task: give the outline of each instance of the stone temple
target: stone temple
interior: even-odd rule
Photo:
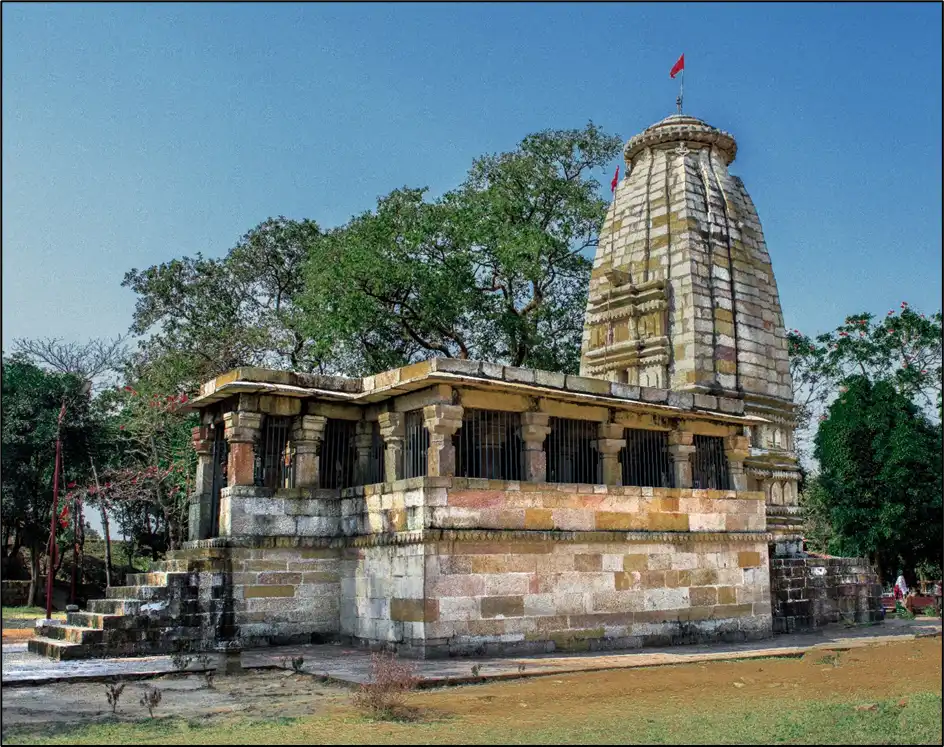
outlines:
[[[846,618],[873,619],[878,605],[874,577],[863,560],[803,558],[791,381],[779,295],[758,216],[741,180],[728,172],[737,152],[734,137],[691,116],[671,116],[629,140],[624,150],[626,171],[604,223],[592,271],[579,376],[467,360],[435,359],[359,379],[245,368],[236,369],[207,382],[192,403],[203,423],[193,433],[199,463],[190,505],[190,541],[152,569],[68,616],[67,625],[44,625],[29,650],[64,659],[167,651],[185,640],[197,648],[236,650],[247,646],[340,640],[420,657],[603,650],[719,640],[749,640]]]

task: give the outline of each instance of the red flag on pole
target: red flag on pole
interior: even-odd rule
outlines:
[[[617,166],[615,174],[611,182],[611,192],[614,194],[618,183],[619,175],[619,166]]]
[[[674,79],[678,73],[684,69],[684,52],[679,58],[672,68],[670,72],[670,78]]]

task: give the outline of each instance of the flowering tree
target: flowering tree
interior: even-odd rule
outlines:
[[[190,477],[197,465],[189,436],[196,417],[184,411],[189,397],[185,394],[165,394],[149,393],[126,386],[110,393],[116,414],[113,423],[116,452],[111,464],[102,471],[96,483],[80,488],[83,496],[115,506],[127,508],[135,507],[147,513],[153,508],[156,518],[154,532],[166,531],[168,548],[176,549],[185,538],[188,507],[187,499]],[[150,516],[145,522],[150,530]]]
[[[817,417],[824,418],[823,409],[839,392],[851,376],[860,375],[873,382],[889,381],[896,391],[930,414],[941,416],[942,350],[942,316],[940,312],[928,315],[913,310],[907,302],[902,302],[899,309],[891,309],[882,319],[866,313],[851,315],[834,331],[811,337],[797,330],[788,331],[790,362],[798,406],[798,442],[808,443],[811,427]]]

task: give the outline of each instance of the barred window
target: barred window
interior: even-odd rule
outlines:
[[[693,475],[693,488],[698,489],[729,490],[730,486],[728,470],[728,462],[724,447],[723,437],[694,435],[694,449],[692,469]]]
[[[429,434],[424,424],[423,410],[414,410],[406,413],[404,418],[405,430],[404,448],[402,453],[403,464],[402,474],[407,478],[423,476],[427,475],[427,460],[429,444]]]
[[[453,437],[456,453],[456,477],[482,478],[502,480],[519,480],[521,473],[521,458],[520,417],[519,413],[473,409],[465,409],[462,425]]]
[[[627,444],[619,453],[623,485],[651,487],[673,487],[673,474],[668,449],[668,432],[626,428],[624,434]]]
[[[291,417],[265,415],[263,419],[260,441],[256,448],[253,469],[254,485],[274,489],[294,487],[294,447],[290,440]]]
[[[355,470],[356,454],[354,437],[356,425],[356,421],[327,418],[320,448],[319,461],[320,488],[341,489],[351,487],[355,484]]]
[[[545,449],[547,457],[547,482],[564,483],[580,483],[595,484],[600,482],[598,463],[598,454],[591,444],[597,438],[598,424],[594,422],[552,417],[549,422],[550,430],[545,442]]]
[[[380,427],[378,421],[373,421],[371,425],[371,444],[368,457],[367,470],[364,478],[366,484],[372,484],[379,483],[384,481],[384,457],[385,445],[380,431]]]

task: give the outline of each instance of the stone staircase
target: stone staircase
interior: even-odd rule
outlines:
[[[154,563],[151,572],[127,575],[131,585],[107,588],[107,599],[91,600],[87,612],[69,612],[65,624],[45,624],[37,628],[36,636],[28,641],[28,651],[57,660],[65,660],[158,654],[174,651],[179,641],[192,639],[195,635],[193,627],[196,617],[196,597],[190,586],[189,562],[184,559],[173,559]]]

